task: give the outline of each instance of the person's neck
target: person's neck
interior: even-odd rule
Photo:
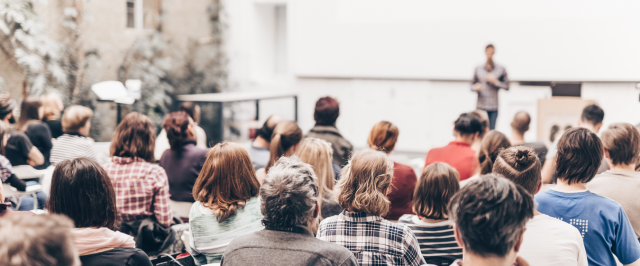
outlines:
[[[437,223],[442,222],[448,220],[446,219],[432,219],[420,217],[420,220],[426,223]]]
[[[582,125],[581,123],[580,127],[585,128],[597,134],[598,132],[594,125],[590,124],[591,123],[582,122]]]
[[[526,143],[524,139],[524,134],[523,134],[516,130],[512,129],[511,140],[511,144],[515,146],[515,145],[519,145],[524,144]]]
[[[473,253],[464,251],[463,256],[463,265],[466,266],[512,266],[515,262],[515,258],[509,258],[508,255],[503,257],[493,256],[489,256],[485,257],[477,255]]]
[[[557,184],[554,189],[561,192],[572,192],[583,191],[587,190],[586,187],[586,183],[576,183],[568,184],[568,182],[563,179],[559,178],[557,180]]]
[[[615,171],[636,172],[635,171],[636,164],[622,164],[614,165],[609,162],[610,168],[610,170]]]
[[[456,135],[454,141],[460,142],[464,142],[470,145],[473,145],[473,139],[469,137],[465,137],[461,135]]]
[[[263,148],[270,147],[270,143],[260,136],[257,136],[254,140],[252,144],[252,146],[259,148]]]
[[[535,209],[534,208],[533,215],[536,216],[541,214],[543,213],[541,213]]]

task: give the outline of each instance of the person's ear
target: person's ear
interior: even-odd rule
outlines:
[[[580,118],[577,122],[577,126],[580,127],[582,126],[582,121]]]
[[[294,153],[298,150],[299,144],[300,143],[293,145],[291,149],[292,149],[292,154],[296,154]]]
[[[526,231],[526,227],[521,234],[519,239],[517,243],[514,245],[514,249],[515,253],[518,253],[519,251],[524,238],[524,232]]]
[[[534,195],[539,193],[541,189],[542,185],[542,182],[539,183],[541,184],[539,184],[537,189],[535,193],[534,194]]]
[[[455,240],[459,247],[460,247],[464,249],[464,244],[462,240],[461,239],[460,234],[456,226],[457,225],[453,225],[454,235]]]
[[[315,209],[313,213],[313,218],[315,218],[313,219],[318,218],[320,211],[320,206],[318,201],[316,201],[315,204],[316,205]]]
[[[606,159],[611,159],[610,156],[610,154],[608,150],[606,149],[604,149],[604,155]]]

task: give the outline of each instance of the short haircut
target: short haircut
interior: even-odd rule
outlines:
[[[60,119],[61,111],[65,108],[59,94],[55,92],[51,92],[41,96],[40,99],[42,104],[43,110],[43,119],[51,121]]]
[[[23,100],[21,106],[21,110],[20,116],[18,122],[17,129],[20,131],[26,131],[29,125],[37,121],[41,121],[40,113],[40,109],[42,106],[40,99],[38,97],[30,96]]]
[[[76,228],[95,227],[106,227],[112,229],[116,228],[117,221],[116,198],[114,188],[107,172],[96,162],[87,158],[78,158],[63,161],[57,164],[52,177],[48,209],[49,213],[63,214],[71,218],[74,222]]]
[[[16,107],[17,105],[16,101],[12,99],[10,95],[8,94],[2,93],[4,94],[0,94],[0,119],[3,120],[5,119],[7,115],[11,114]]]
[[[265,171],[268,172],[269,170],[275,163],[280,157],[290,155],[289,152],[292,152],[292,147],[300,143],[303,137],[302,131],[295,121],[280,121],[274,129],[271,139],[269,151],[270,153],[270,158],[265,167]]]
[[[323,97],[319,99],[316,103],[314,114],[314,120],[316,121],[316,125],[330,126],[334,125],[339,115],[339,104],[337,100],[331,97],[327,96],[328,97]]]
[[[76,250],[73,236],[71,232],[73,224],[69,219],[61,215],[41,215],[33,216],[29,215],[11,214],[0,219],[0,258],[0,265],[7,266],[16,266],[31,265],[35,266],[56,265],[72,266],[73,265],[80,265],[78,254]]]
[[[524,111],[520,111],[515,114],[513,120],[511,124],[512,128],[521,134],[523,134],[527,131],[529,130],[531,119],[530,115],[526,112]]]
[[[178,152],[182,150],[183,144],[188,138],[188,134],[187,130],[191,122],[188,113],[181,111],[176,111],[168,114],[163,123],[162,126],[166,133],[169,144],[171,149]]]
[[[523,188],[504,178],[494,174],[489,174],[469,181],[451,200],[449,207],[450,218],[453,222],[461,240],[464,245],[465,252],[470,252],[484,257],[489,256],[503,257],[520,241],[528,220],[533,217],[534,203],[533,197]]]
[[[198,105],[193,102],[189,101],[185,102],[182,102],[179,107],[179,111],[183,111],[187,113],[195,122],[196,119],[196,114],[198,106]]]
[[[598,106],[599,105],[592,104],[587,106],[583,109],[581,116],[581,121],[583,122],[587,122],[593,125],[597,125],[601,123],[603,121],[604,117],[604,113],[603,109]]]
[[[151,121],[147,116],[136,112],[133,112],[126,115],[117,127],[115,132],[112,138],[112,142],[110,150],[112,156],[136,158],[140,158],[151,163],[155,163],[154,153],[156,136],[155,135],[155,127]]]
[[[532,148],[524,146],[514,146],[506,149],[500,153],[493,166],[493,173],[501,175],[526,189],[532,195],[536,193],[541,183],[541,171],[542,165],[537,155]]]
[[[448,218],[447,205],[454,194],[460,190],[459,179],[459,173],[453,168],[447,164],[441,162],[428,165],[424,170],[415,188],[412,201],[413,209],[417,215],[425,218],[439,220]]]
[[[210,150],[203,166],[193,188],[192,193],[195,200],[201,202],[204,207],[218,210],[217,218],[220,223],[227,218],[236,213],[240,202],[245,202],[258,195],[260,185],[248,153],[245,148],[238,144],[224,141],[226,142],[219,143]]]
[[[469,113],[473,115],[474,115],[478,118],[481,123],[482,127],[482,131],[480,132],[479,137],[483,138],[486,132],[487,132],[490,125],[489,124],[489,119],[487,111],[478,109],[471,112]]]
[[[64,132],[73,133],[78,133],[80,129],[86,125],[89,121],[93,114],[92,110],[86,107],[78,105],[74,105],[67,108],[64,113],[61,120],[62,127]]]
[[[281,227],[290,227],[300,225],[305,225],[313,216],[319,196],[319,189],[315,174],[310,165],[302,162],[296,157],[283,157],[279,159],[266,176],[260,190],[260,196],[262,203],[261,209],[264,217],[263,222],[266,226]]]
[[[369,136],[367,141],[370,148],[375,149],[381,150],[388,153],[393,150],[397,141],[399,135],[399,131],[397,127],[390,122],[386,121],[382,121],[375,124],[370,132]]]
[[[495,51],[495,48],[493,44],[489,44],[485,47],[485,51],[486,50],[490,48],[493,48]]]
[[[370,149],[365,149],[354,154],[349,163],[343,168],[338,185],[339,189],[338,202],[345,210],[352,212],[364,212],[370,214],[383,216],[388,213],[390,203],[386,195],[387,190],[391,184],[393,173],[393,162],[389,159],[387,154],[383,152]]]
[[[616,123],[611,125],[602,133],[601,138],[604,148],[609,153],[609,157],[613,165],[628,164],[635,164],[640,156],[640,133],[636,127],[628,123]]]
[[[481,145],[477,155],[480,168],[480,174],[487,174],[492,172],[493,164],[501,151],[512,146],[508,138],[503,134],[495,130],[491,130],[482,140]]]
[[[586,183],[592,180],[597,173],[603,157],[603,144],[597,135],[591,131],[585,128],[573,128],[566,131],[559,140],[557,147],[558,150],[556,160],[558,178],[567,181],[568,184],[577,183]]]
[[[463,135],[472,135],[476,133],[482,133],[482,125],[480,121],[477,116],[467,113],[462,113],[459,117],[454,124],[454,130]]]

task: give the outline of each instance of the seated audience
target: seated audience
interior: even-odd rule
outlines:
[[[635,232],[636,237],[640,239],[640,203],[636,197],[640,187],[640,173],[635,171],[636,166],[639,158],[640,144],[640,134],[636,128],[632,125],[627,123],[617,123],[609,126],[609,128],[602,133],[601,138],[604,148],[604,156],[610,167],[610,170],[596,176],[592,181],[587,184],[587,189],[594,193],[613,200],[619,203],[627,214]]]
[[[487,265],[522,266],[529,265],[525,260],[517,256],[520,250],[527,221],[533,216],[534,204],[533,198],[525,189],[502,177],[492,174],[480,176],[480,177],[471,181],[457,193],[452,198],[448,208],[448,212],[454,224],[454,229],[457,242],[463,249],[463,260],[454,262],[451,266],[474,266]]]
[[[163,128],[169,141],[171,148],[165,151],[160,160],[159,165],[165,169],[168,178],[170,195],[172,200],[184,202],[195,202],[192,193],[193,187],[204,164],[208,151],[207,149],[202,149],[196,146],[196,125],[185,111],[169,113],[163,124]]]
[[[523,241],[518,254],[532,265],[559,266],[588,266],[588,261],[581,234],[576,228],[567,223],[541,213],[534,209],[532,218],[527,223]],[[536,154],[532,148],[523,146],[515,146],[502,151],[493,166],[493,173],[501,175],[506,178],[521,186],[533,195],[539,192],[541,188],[541,164]]]
[[[338,201],[345,210],[339,215],[327,218],[321,222],[317,235],[319,239],[337,244],[345,247],[355,254],[357,261],[359,265],[421,265],[425,264],[418,241],[412,231],[405,225],[391,222],[382,218],[389,212],[389,202],[385,194],[391,185],[393,173],[393,163],[384,152],[366,149],[356,153],[343,171],[343,174],[338,184],[339,188]]]
[[[307,133],[306,137],[323,139],[332,144],[333,151],[333,162],[340,168],[344,167],[348,162],[349,158],[353,152],[353,147],[351,143],[342,136],[336,127],[336,122],[340,113],[338,100],[328,96],[319,99],[316,103],[314,114],[315,126]]]
[[[64,109],[64,106],[62,100],[58,94],[51,92],[53,93],[48,93],[41,96],[40,99],[43,109],[43,122],[47,124],[51,132],[52,138],[56,139],[62,135],[63,131],[61,121],[61,113]]]
[[[319,190],[320,217],[323,218],[334,216],[340,214],[343,209],[338,203],[334,196],[334,187],[335,179],[332,165],[333,151],[331,148],[331,144],[322,139],[312,138],[306,138],[300,145],[296,153],[301,161],[309,164],[313,169],[317,178]]]
[[[206,132],[198,125],[200,121],[201,113],[200,106],[192,102],[182,102],[179,107],[179,111],[183,111],[187,113],[193,121],[194,123],[195,134],[193,139],[196,140],[196,146],[201,149],[207,149],[207,139]],[[168,139],[167,131],[163,128],[159,134],[156,139],[155,154],[155,158],[161,158],[164,152],[171,148],[170,143]]]
[[[451,142],[446,146],[432,149],[426,154],[425,167],[430,164],[438,162],[443,162],[448,164],[457,170],[460,175],[460,182],[472,176],[475,169],[475,165],[474,160],[476,153],[471,147],[482,131],[482,125],[480,121],[475,115],[465,113],[460,115],[454,124],[454,131],[455,140]]]
[[[37,169],[46,169],[50,164],[50,154],[52,147],[52,137],[48,126],[42,122],[43,110],[42,105],[38,97],[29,97],[22,101],[21,108],[21,112],[17,127],[18,130],[25,133],[29,138],[31,142],[41,153],[44,157],[44,164],[34,167]]]
[[[73,105],[66,109],[62,118],[62,125],[64,134],[56,139],[55,144],[51,151],[51,163],[55,165],[61,161],[83,157],[89,158],[99,162],[101,162],[97,152],[94,146],[94,141],[88,138],[90,130],[91,124],[90,120],[93,114],[92,110],[86,107],[77,105]]]
[[[121,266],[151,265],[149,258],[142,250],[136,249],[133,237],[113,230],[117,225],[117,215],[115,191],[105,170],[96,162],[86,158],[79,158],[60,162],[56,167],[52,177],[50,194],[51,198],[48,207],[50,213],[65,215],[73,220],[75,227],[72,231],[76,247],[83,265]]]
[[[479,135],[470,147],[477,152],[480,148],[482,141],[484,137],[490,130],[489,128],[490,124],[489,117],[487,111],[479,109],[474,110],[469,114],[475,115],[480,121],[482,125],[482,130]]]
[[[451,198],[460,188],[459,181],[459,175],[457,171],[445,163],[437,163],[429,165],[425,168],[421,176],[415,189],[412,205],[415,215],[405,215],[400,218],[399,223],[407,225],[412,231],[418,239],[423,257],[427,263],[440,266],[447,266],[457,259],[462,259],[462,250],[458,245],[455,239],[451,221],[448,219],[447,206]]]
[[[237,237],[230,243],[224,254],[221,265],[341,265],[357,265],[354,255],[346,248],[330,243],[316,239],[311,229],[316,225],[319,215],[319,206],[322,196],[319,192],[322,190],[316,181],[312,167],[295,158],[281,157],[269,172],[260,190],[261,208],[264,215],[263,222],[265,229],[257,232]],[[305,141],[314,140],[310,138]]]
[[[71,231],[73,227],[73,223],[68,218],[61,215],[40,215],[36,216],[16,215],[8,215],[0,219],[0,243],[2,243],[2,248],[0,248],[0,265],[7,266],[29,266],[33,265],[42,266],[46,265],[65,266],[81,266],[81,262],[78,258],[78,253],[74,245],[74,240]]]
[[[26,165],[36,166],[44,164],[44,157],[37,147],[33,146],[28,136],[22,132],[16,130],[10,129],[9,132],[10,137],[5,148],[5,155],[9,160],[13,166]],[[16,122],[14,113],[17,105],[15,101],[7,94],[0,94],[0,118],[4,124],[8,127]]]
[[[526,143],[524,139],[525,134],[530,128],[531,118],[529,114],[525,111],[521,111],[516,113],[510,125],[512,129],[511,139],[511,144],[514,146],[523,146],[530,147],[536,152],[537,156],[542,164],[543,166],[546,159],[546,155],[548,151],[547,147],[544,143],[539,141]]]
[[[270,158],[265,167],[257,170],[256,175],[261,184],[272,165],[282,156],[290,156],[295,154],[299,144],[303,137],[302,132],[296,122],[290,121],[281,121],[275,126],[270,145]]]
[[[196,201],[192,206],[189,216],[189,222],[191,238],[191,253],[200,264],[219,263],[227,246],[235,237],[263,229],[261,222],[263,217],[260,208],[260,200],[258,196],[260,186],[247,151],[239,144],[227,142],[222,142],[213,147],[208,154],[207,158],[193,189],[193,194]]]
[[[278,122],[282,121],[283,119],[281,116],[273,115],[268,118],[265,122],[261,128],[256,130],[256,137],[246,148],[252,161],[255,170],[257,170],[265,167],[269,160],[270,154],[270,150],[269,150],[272,134],[273,136],[273,131]]]
[[[417,180],[417,177],[412,167],[395,162],[393,164],[393,176],[390,190],[387,194],[387,197],[390,202],[389,211],[384,217],[386,220],[397,221],[403,214],[412,214],[412,199]],[[399,135],[398,127],[387,121],[382,121],[375,124],[370,133],[368,139],[368,144],[371,149],[380,150],[388,154],[393,151]]]
[[[506,136],[498,131],[492,130],[486,135],[481,144],[480,148],[477,153],[476,157],[476,161],[477,167],[475,171],[475,175],[467,179],[460,182],[460,185],[463,186],[471,180],[478,177],[478,176],[488,174],[492,172],[493,164],[501,151],[507,148],[511,147],[511,144]]]
[[[557,155],[555,161],[558,175],[556,188],[539,193],[536,197],[539,212],[569,223],[577,228],[583,236],[585,247],[590,265],[616,265],[614,254],[623,265],[640,265],[640,244],[628,219],[622,207],[617,202],[595,194],[586,189],[586,184],[595,176],[603,158],[603,147],[602,143],[596,134],[587,128],[574,128],[565,132],[559,140],[557,147]]]

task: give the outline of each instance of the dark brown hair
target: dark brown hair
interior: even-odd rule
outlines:
[[[484,175],[492,172],[493,164],[501,151],[504,149],[509,148],[511,144],[506,136],[498,131],[492,130],[484,137],[481,143],[480,149],[477,154],[480,170],[480,174]]]
[[[280,121],[274,129],[270,144],[270,157],[268,162],[264,169],[267,174],[269,170],[281,156],[288,156],[291,148],[296,145],[302,140],[303,136],[302,131],[296,123],[292,121]]]
[[[182,147],[184,142],[189,138],[187,130],[191,122],[187,113],[183,111],[179,111],[168,114],[163,123],[162,127],[165,129],[170,146],[172,150],[176,151],[180,151]]]
[[[603,155],[603,146],[601,141],[597,135],[589,130],[584,128],[573,128],[566,131],[559,140],[558,145],[558,150],[556,160],[558,178],[567,181],[568,184],[577,183],[586,183],[592,180],[596,173],[602,161]]]
[[[112,138],[112,142],[110,150],[112,156],[136,158],[141,158],[148,162],[153,163],[155,162],[154,154],[155,142],[155,128],[150,120],[147,116],[136,112],[133,112],[126,115],[118,126]]]
[[[387,154],[383,152],[370,149],[365,149],[356,153],[347,165],[343,168],[338,185],[339,189],[338,202],[345,210],[352,212],[363,212],[375,215],[385,216],[388,212],[390,203],[386,195],[387,190],[391,184],[393,173],[393,162],[389,159]]]
[[[541,183],[541,171],[542,165],[537,155],[532,148],[524,146],[514,146],[506,149],[500,153],[493,166],[493,173],[499,174],[521,186],[534,195],[537,191]]]
[[[412,201],[414,213],[419,216],[425,218],[439,220],[448,218],[447,208],[449,201],[454,194],[460,190],[459,179],[459,173],[453,168],[445,163],[435,163],[429,165],[424,169],[420,178],[415,188]]]
[[[628,123],[616,123],[610,125],[609,128],[602,133],[601,138],[604,148],[609,154],[612,164],[616,165],[637,163],[640,149],[640,133],[636,127]]]
[[[30,124],[41,120],[40,113],[40,109],[42,106],[40,99],[36,97],[31,96],[23,100],[21,106],[21,110],[20,117],[18,121],[17,129],[23,132],[27,130],[27,128]]]
[[[486,133],[488,132],[489,128],[489,119],[487,111],[478,109],[468,113],[474,115],[475,115],[481,123],[482,127],[482,129],[479,134],[478,137],[483,138]]]
[[[372,129],[369,135],[368,140],[369,147],[373,149],[381,150],[387,153],[391,152],[394,148],[397,141],[399,135],[399,131],[397,127],[390,122],[386,121],[382,121],[375,124]]]
[[[581,116],[581,121],[590,123],[595,126],[599,124],[603,121],[604,117],[604,110],[600,107],[598,105],[593,104],[586,106],[583,110]]]
[[[115,192],[111,181],[106,171],[96,162],[87,158],[79,158],[63,161],[57,164],[52,177],[49,203],[48,204],[48,211],[51,213],[63,214],[71,218],[74,222],[76,228],[95,227],[105,227],[111,229],[115,229],[117,220],[116,199]]]
[[[462,113],[459,117],[454,123],[454,130],[460,134],[464,136],[472,135],[476,133],[481,134],[483,131],[482,124],[477,115],[468,113]]]
[[[339,115],[339,104],[337,100],[331,97],[327,96],[328,97],[323,97],[319,99],[316,103],[314,114],[314,120],[316,121],[316,125],[330,126],[334,125]]]
[[[258,195],[260,185],[248,153],[243,147],[238,144],[229,142],[222,142],[213,147],[209,152],[192,191],[195,200],[200,201],[204,207],[218,211],[217,216],[218,221],[221,222],[236,213],[238,206]]]
[[[183,111],[187,113],[196,123],[198,119],[197,117],[199,106],[193,102],[189,101],[185,102],[182,102],[179,107],[179,111]]]
[[[5,155],[5,150],[4,139],[5,135],[9,134],[9,129],[5,123],[1,122],[0,123],[0,155]]]

